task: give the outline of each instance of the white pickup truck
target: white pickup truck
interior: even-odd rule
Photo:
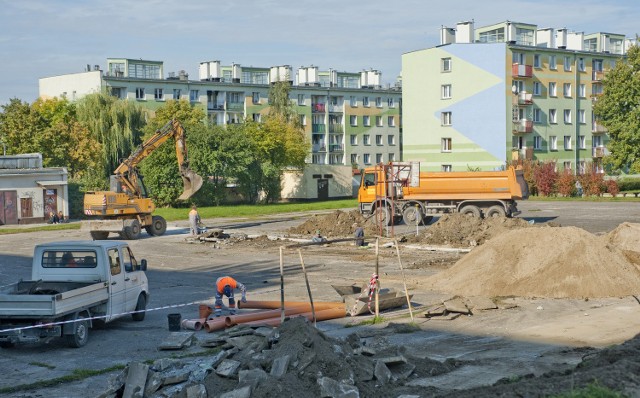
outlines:
[[[23,342],[36,342],[63,336],[71,347],[82,347],[88,342],[90,327],[108,322],[130,313],[134,321],[143,321],[149,296],[148,281],[145,273],[147,265],[146,260],[137,261],[127,243],[119,241],[64,241],[37,245],[34,250],[31,279],[0,287],[0,347],[7,348]]]

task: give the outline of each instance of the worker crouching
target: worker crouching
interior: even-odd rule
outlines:
[[[228,298],[229,315],[236,315],[236,304],[234,296],[234,290],[239,289],[242,296],[241,301],[246,303],[246,288],[243,284],[228,276],[217,278],[216,285],[214,316],[219,317],[222,315],[223,295]]]

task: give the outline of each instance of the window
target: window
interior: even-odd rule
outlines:
[[[173,99],[178,100],[181,98],[181,89],[173,89]]]
[[[578,148],[581,149],[586,149],[586,138],[584,135],[580,135],[579,137]]]
[[[369,98],[368,96],[364,96],[362,102],[363,102],[363,106],[365,107],[369,107],[370,106],[369,102]]]
[[[450,72],[452,69],[452,63],[451,58],[442,58],[441,61],[441,72]]]
[[[395,135],[391,134],[392,135],[388,135],[388,141],[387,139],[388,145],[395,145]]]
[[[298,105],[301,106],[305,105],[305,95],[303,94],[298,94],[297,98]]]
[[[533,108],[533,122],[536,123],[540,123],[541,121],[541,111],[539,108],[535,108],[534,110]]]
[[[585,174],[586,168],[586,162],[584,161],[579,161],[578,166],[578,174],[583,175],[581,174]]]
[[[190,100],[191,102],[195,102],[198,101],[199,95],[198,90],[190,90]]]
[[[549,69],[553,70],[557,70],[557,65],[556,56],[554,55],[550,55],[549,58]]]
[[[599,83],[593,83],[592,86],[592,95],[599,95],[603,93],[603,85]]]
[[[395,160],[395,153],[389,153],[388,156],[388,161],[390,162],[394,162]]]
[[[383,145],[383,142],[382,135],[376,135],[376,145]]]
[[[442,112],[441,115],[441,124],[444,126],[450,126],[452,123],[452,113],[450,112]]]
[[[441,98],[444,99],[450,99],[451,97],[451,84],[441,85]]]
[[[154,99],[158,101],[160,101],[164,100],[164,96],[163,89],[161,88],[156,88],[154,91]]]
[[[579,58],[578,61],[578,69],[580,72],[584,72],[586,70],[584,58]]]
[[[534,136],[533,142],[533,146],[534,150],[540,150],[542,147],[542,137],[538,136]]]
[[[324,156],[326,155],[313,154],[312,157],[312,163],[315,164],[324,164]]]
[[[353,107],[357,107],[357,103],[356,96],[350,96],[350,106]]]
[[[450,165],[444,165],[444,163],[441,167],[441,170],[444,172],[451,172],[452,170],[452,166]]]
[[[490,43],[503,42],[505,37],[504,34],[504,27],[484,32],[480,32],[479,37],[479,41],[482,43]]]
[[[557,96],[556,83],[554,82],[550,82],[549,84],[548,95],[551,97],[555,97]]]
[[[368,127],[370,126],[370,116],[368,115],[364,115],[363,118],[363,126]]]
[[[252,120],[255,122],[260,122],[261,120],[261,114],[259,113],[253,113],[252,116]],[[299,116],[303,116],[305,115],[301,115]],[[301,119],[302,121],[302,118]]]
[[[259,104],[260,102],[260,93],[258,92],[253,92],[252,95],[252,103],[255,104]]]
[[[514,92],[515,93],[519,93],[525,91],[525,82],[521,80],[514,80],[512,86],[513,86],[512,89]]]
[[[351,154],[350,156],[350,160],[352,165],[357,165],[358,163],[358,155],[356,154]]]
[[[376,153],[376,163],[381,163],[383,160],[383,154],[378,153],[377,155]]]
[[[586,111],[583,109],[582,109],[578,111],[578,123],[582,124],[586,124]]]
[[[441,151],[444,152],[451,152],[452,148],[452,139],[450,138],[442,138],[441,141]]]
[[[388,116],[388,123],[387,123],[389,127],[395,127],[395,120],[394,116]]]
[[[382,106],[382,97],[376,97],[375,102],[376,107],[381,108]]]
[[[370,159],[370,154],[366,153],[363,156],[364,163],[365,165],[369,165],[371,164]]]
[[[572,124],[571,110],[569,109],[565,109],[563,113],[564,117],[564,123],[570,124],[571,122]]]
[[[580,84],[578,87],[578,97],[583,98],[587,97],[586,96],[586,85],[584,84]]]
[[[557,149],[557,137],[555,136],[550,136],[549,139],[549,149],[553,151],[556,151]]]
[[[391,108],[395,108],[395,102],[393,97],[389,97],[388,100],[388,107]]]
[[[307,125],[306,120],[306,115],[302,114],[300,114],[299,117],[300,122],[301,126],[305,126]]]
[[[539,82],[533,82],[533,95],[538,96],[542,95],[541,94],[541,83]]]
[[[353,146],[358,144],[357,137],[357,135],[353,134],[351,134],[350,137],[350,144]]]
[[[570,150],[572,149],[572,145],[571,136],[564,136],[564,149],[566,150]]]
[[[363,137],[363,144],[366,145],[371,145],[370,136],[369,134],[364,134]]]
[[[563,163],[564,169],[566,172],[570,172],[572,169],[572,162],[570,161],[564,161]]]
[[[552,124],[556,124],[557,122],[557,114],[556,109],[549,109],[549,123]]]
[[[381,127],[383,126],[382,117],[383,116],[376,116],[376,125],[377,127]]]
[[[140,100],[144,100],[145,98],[145,89],[143,88],[136,88],[136,99]]]
[[[541,68],[541,62],[540,55],[538,54],[534,54],[533,63],[534,68]]]
[[[571,71],[572,69],[572,65],[571,58],[570,56],[566,56],[565,55],[563,64],[564,68],[564,71]]]
[[[563,93],[564,97],[571,97],[571,83],[564,83],[563,86]]]
[[[112,276],[120,274],[121,272],[120,258],[117,249],[112,249],[108,250],[108,255],[110,268],[110,272]]]
[[[355,126],[359,125],[357,123],[357,116],[355,115],[350,115],[350,124],[351,126]]]

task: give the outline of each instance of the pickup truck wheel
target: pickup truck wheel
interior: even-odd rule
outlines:
[[[132,317],[134,321],[143,321],[145,317],[146,311],[145,312],[146,306],[146,298],[144,294],[140,294],[138,298],[137,303],[135,310],[136,311],[143,311],[141,312],[137,312],[132,314]]]
[[[109,232],[101,231],[91,231],[90,234],[92,239],[95,240],[105,240],[108,238]]]
[[[415,206],[410,206],[405,208],[403,212],[403,220],[406,225],[413,226],[418,223],[423,222],[424,215],[419,207]]]
[[[141,226],[138,220],[133,220],[133,221],[130,226],[125,227],[124,230],[125,239],[131,240],[135,240],[138,239],[141,231]]]
[[[460,209],[460,213],[464,215],[471,216],[479,218],[481,217],[481,213],[479,208],[477,206],[471,205],[466,205]]]
[[[87,320],[83,319],[80,319],[73,323],[73,333],[65,336],[67,343],[70,347],[77,348],[83,347],[88,342],[89,336],[89,324]]]
[[[159,216],[153,216],[151,225],[145,227],[148,234],[154,236],[158,236],[163,235],[166,231],[167,225],[166,221],[163,217]]]
[[[505,217],[507,215],[503,206],[495,205],[496,206],[491,206],[486,212],[486,217],[491,218]]]

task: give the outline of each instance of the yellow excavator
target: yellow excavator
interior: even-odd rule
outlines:
[[[185,132],[178,120],[171,120],[142,144],[126,159],[117,167],[110,179],[110,191],[89,191],[84,194],[84,214],[90,218],[82,222],[81,230],[88,231],[94,240],[108,239],[109,233],[118,233],[121,238],[131,240],[139,238],[142,227],[152,236],[164,235],[167,226],[166,221],[163,217],[151,214],[155,209],[155,205],[149,197],[142,178],[137,169],[138,164],[170,138],[174,138],[177,160],[184,187],[183,192],[178,199],[185,200],[189,198],[201,188],[203,181],[201,177],[190,169],[188,165]]]

